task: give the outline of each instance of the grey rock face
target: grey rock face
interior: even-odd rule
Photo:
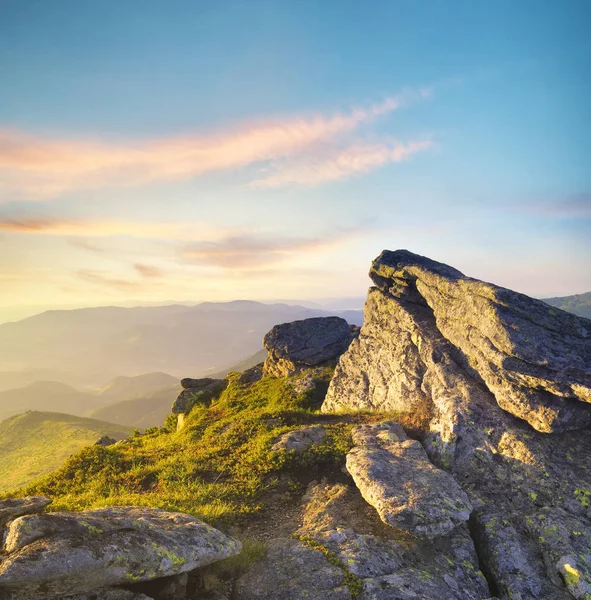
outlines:
[[[375,508],[383,521],[387,524],[420,536],[433,537],[448,533],[457,525],[467,521],[472,510],[468,497],[450,474],[437,468],[432,464],[420,442],[408,438],[400,425],[392,422],[385,422],[374,425],[361,425],[353,429],[353,440],[356,445],[349,453],[346,460],[347,469],[352,476],[364,499]]]
[[[110,586],[146,581],[185,572],[239,553],[241,549],[239,542],[193,517],[154,509],[130,507],[101,509],[76,513],[52,513],[19,517],[10,523],[4,546],[6,557],[0,565],[0,597],[4,600],[37,600],[84,593]]]
[[[40,512],[51,503],[51,499],[40,496],[30,496],[24,498],[0,500],[0,527],[4,525],[9,521],[14,519],[20,516]]]
[[[101,436],[95,443],[95,445],[99,445],[105,447],[115,444],[118,441],[116,440],[105,435],[106,436]]]
[[[448,339],[482,379],[501,407],[544,433],[581,428],[591,423],[591,348],[591,321],[554,308],[542,302],[506,289],[463,276],[459,271],[405,251],[384,251],[373,264],[370,275],[379,288],[394,298],[424,304],[432,310],[438,330]]]
[[[105,589],[96,590],[91,592],[60,597],[55,600],[151,600],[153,599],[143,594],[123,589],[111,588],[103,588]]]
[[[352,330],[346,321],[339,317],[316,317],[275,326],[263,339],[263,345],[268,352],[268,356],[264,364],[264,374],[279,377],[284,377],[299,373],[302,367],[306,368],[316,366],[336,360],[347,348],[353,338]]]
[[[289,451],[293,450],[297,454],[302,453],[311,446],[319,444],[326,436],[326,432],[323,426],[314,426],[310,427],[294,430],[282,434],[272,446],[272,451]]]
[[[322,410],[328,412],[345,408],[392,410],[405,414],[406,419],[421,415],[426,423],[422,443],[433,464],[450,472],[467,495],[474,509],[469,525],[480,559],[480,564],[499,599],[556,600],[583,599],[591,580],[588,569],[591,562],[591,436],[587,427],[589,406],[585,399],[589,321],[569,315],[515,293],[469,279],[449,267],[404,252],[383,254],[373,266],[372,276],[378,285],[369,291],[361,334],[339,361]]]
[[[306,545],[299,540],[291,539],[279,539],[270,541],[265,557],[237,581],[236,596],[242,600],[351,600],[351,595],[345,584],[345,576],[343,571],[330,563],[323,553]]]
[[[304,497],[302,526],[296,533],[312,540],[330,552],[357,578],[362,600],[389,600],[403,598],[418,600],[482,600],[491,596],[488,585],[478,566],[478,560],[465,523],[446,535],[433,539],[413,537],[401,530],[384,525],[377,517],[377,513],[362,500],[357,489],[343,484],[312,483]]]
[[[180,381],[183,389],[173,404],[171,410],[172,414],[185,414],[190,412],[191,408],[197,404],[210,402],[211,398],[222,392],[228,384],[226,379],[220,380],[208,378],[198,379],[191,379],[187,378]]]

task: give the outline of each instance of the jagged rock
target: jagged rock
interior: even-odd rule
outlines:
[[[239,542],[193,517],[149,508],[130,507],[101,509],[75,513],[52,513],[19,517],[10,523],[4,547],[7,556],[0,566],[0,597],[4,600],[39,600],[67,595],[82,594],[105,587],[147,581],[188,571],[238,553],[241,547]]]
[[[38,496],[29,496],[24,498],[0,500],[0,528],[8,522],[20,516],[40,512],[52,502],[49,498]]]
[[[326,431],[324,427],[320,426],[313,426],[294,430],[284,433],[276,440],[271,449],[274,451],[288,451],[293,450],[296,454],[300,454],[312,446],[320,444],[326,436]]]
[[[236,596],[242,600],[351,600],[351,594],[345,583],[345,575],[342,569],[330,563],[321,551],[314,549],[295,539],[275,539],[269,543],[264,558],[253,566],[236,583]]]
[[[100,437],[95,444],[101,446],[105,447],[116,444],[117,440],[105,435]]]
[[[348,323],[340,317],[316,317],[282,324],[276,326],[263,337],[263,345],[268,352],[268,356],[264,364],[264,374],[279,377],[285,377],[300,373],[303,369],[316,366],[335,360],[347,349],[354,335]]]
[[[228,383],[227,379],[220,380],[208,378],[198,379],[193,379],[187,378],[180,381],[183,389],[173,404],[171,410],[172,414],[185,414],[190,412],[191,408],[197,404],[204,404],[210,401],[216,395],[220,393],[224,390]]]
[[[303,501],[302,527],[295,534],[312,540],[334,555],[337,559],[357,580],[362,600],[391,600],[401,598],[417,600],[481,600],[490,598],[490,592],[486,581],[479,569],[474,547],[465,524],[457,527],[449,534],[433,539],[411,537],[405,532],[384,525],[377,517],[376,512],[364,502],[357,489],[343,484],[313,483],[309,487]]]
[[[432,311],[438,329],[454,346],[467,363],[476,371],[503,409],[526,421],[540,432],[557,432],[584,427],[591,423],[591,347],[591,321],[560,310],[521,294],[467,277],[455,269],[406,251],[384,252],[373,263],[370,275],[378,288],[396,300],[424,304]]]
[[[525,420],[517,419],[500,406],[508,406],[499,397],[500,382],[489,388],[482,360],[485,352],[471,354],[467,341],[479,349],[487,332],[490,341],[500,336],[506,323],[505,340],[511,342],[522,358],[506,354],[502,368],[497,368],[497,379],[508,378],[509,399],[529,396],[524,375],[528,367],[546,375],[546,382],[580,376],[585,370],[570,367],[585,361],[587,339],[581,332],[590,322],[560,312],[520,295],[471,280],[426,259],[415,257],[421,268],[402,267],[392,277],[392,266],[382,270],[379,259],[372,276],[380,286],[370,289],[365,308],[365,321],[359,338],[340,359],[323,406],[325,412],[349,408],[394,410],[424,427],[421,440],[430,459],[439,467],[449,471],[467,494],[474,509],[469,523],[482,568],[500,600],[571,600],[591,585],[588,569],[591,520],[591,436],[587,428],[549,435],[533,430]],[[530,412],[527,421],[539,429],[553,431],[586,426],[589,405],[577,399],[557,396],[549,391],[536,397],[548,400],[546,419],[541,419],[544,410]],[[465,321],[465,346],[461,349],[448,331],[460,335]],[[571,421],[564,409],[568,406],[579,414],[579,422]],[[544,326],[548,333],[548,349],[542,348]],[[489,350],[494,354],[503,345],[497,339]],[[555,348],[571,345],[562,358]],[[528,342],[524,338],[531,329],[538,334]],[[565,369],[560,372],[552,370],[562,359]],[[533,304],[531,321],[527,321],[529,302]],[[523,358],[529,347],[530,364]],[[572,386],[578,394],[584,389]],[[457,312],[450,316],[453,305]]]
[[[420,536],[433,537],[446,534],[459,524],[468,521],[472,508],[466,494],[450,474],[437,468],[432,464],[420,442],[408,439],[402,427],[394,422],[385,422],[373,425],[361,425],[353,429],[353,440],[356,445],[348,454],[346,461],[347,468],[365,500],[376,509],[382,520],[387,524]]]

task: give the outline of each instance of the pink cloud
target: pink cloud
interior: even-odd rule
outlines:
[[[368,145],[355,145],[341,149],[332,149],[324,152],[324,156],[316,154],[285,164],[276,165],[275,172],[252,183],[251,186],[258,189],[265,188],[272,188],[295,184],[302,185],[315,185],[325,182],[345,179],[358,175],[364,174],[393,162],[399,162],[409,158],[416,153],[429,149],[432,145],[431,140],[424,140],[407,143],[387,143]]]
[[[414,100],[429,95],[429,89],[417,92],[405,92],[398,96],[387,98],[380,103],[325,115],[320,114],[251,124],[215,133],[181,135],[158,139],[124,142],[117,142],[87,139],[64,139],[44,138],[13,130],[0,130],[0,198],[23,199],[49,198],[66,191],[116,185],[129,186],[141,185],[154,181],[188,179],[208,172],[238,168],[262,161],[275,161],[289,158],[335,138],[350,133],[376,118],[392,112]]]

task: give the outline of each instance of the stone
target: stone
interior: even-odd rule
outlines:
[[[336,360],[347,348],[353,338],[352,330],[346,321],[339,317],[316,317],[277,325],[263,337],[263,345],[268,352],[263,371],[264,375],[271,375],[277,377],[285,377],[300,373],[303,369],[329,363]]]
[[[8,522],[20,516],[30,514],[41,512],[47,506],[52,502],[49,498],[38,496],[31,496],[22,498],[0,500],[0,527],[5,525]]]
[[[345,583],[345,575],[342,569],[332,564],[322,552],[308,546],[299,540],[278,538],[270,541],[264,557],[239,578],[236,584],[236,597],[242,600],[351,600],[351,594]]]
[[[101,436],[94,445],[97,445],[105,447],[116,444],[117,440],[105,435],[106,436]]]
[[[220,380],[211,378],[195,379],[186,378],[180,381],[183,389],[172,405],[171,412],[174,414],[187,414],[196,404],[208,404],[213,398],[221,393],[226,387],[228,383],[227,379]]]
[[[413,423],[428,457],[436,466],[450,473],[468,496],[471,506],[470,531],[481,567],[498,599],[570,600],[584,593],[591,582],[587,564],[581,557],[590,557],[591,481],[591,438],[584,390],[588,321],[572,316],[515,293],[469,279],[453,269],[406,252],[383,254],[372,266],[372,277],[377,285],[369,290],[361,334],[340,358],[322,408],[327,413],[354,409],[398,412],[403,423]],[[545,376],[545,388],[528,388],[527,372]],[[378,589],[399,584],[377,578],[371,592],[378,599]],[[489,385],[489,374],[495,367],[497,380]],[[448,536],[460,531],[466,526],[458,525]],[[441,588],[452,590],[444,581]]]
[[[446,534],[459,524],[466,522],[473,508],[466,494],[450,474],[436,467],[432,464],[420,442],[408,439],[402,427],[394,422],[383,422],[375,425],[361,425],[354,428],[352,435],[355,446],[347,455],[346,466],[363,498],[376,509],[384,523],[419,536],[433,537]]]
[[[271,449],[274,451],[293,451],[297,454],[301,454],[310,447],[320,444],[326,436],[326,431],[324,427],[320,426],[314,426],[293,430],[282,434],[274,443]]]
[[[485,578],[479,569],[477,556],[466,525],[459,525],[449,534],[432,539],[409,536],[406,532],[394,529],[382,523],[373,509],[366,504],[355,487],[337,483],[312,482],[303,498],[302,525],[296,534],[311,540],[331,553],[356,579],[361,600],[409,598],[416,600],[462,599],[479,600],[488,599],[491,595]]]
[[[239,553],[242,547],[239,542],[191,516],[142,507],[96,509],[77,513],[51,513],[18,517],[9,525],[4,547],[6,557],[0,565],[0,597],[4,600],[36,600],[91,592],[96,589],[117,585],[127,585],[183,573]]]
[[[153,600],[152,598],[141,593],[119,588],[103,588],[87,593],[63,596],[54,600]]]
[[[591,421],[591,321],[565,312],[513,291],[467,277],[455,269],[406,251],[384,251],[373,263],[370,274],[377,287],[398,300],[424,304],[432,311],[438,330],[457,350],[477,373],[503,409],[526,421],[537,430],[544,432],[557,432],[586,427]]]

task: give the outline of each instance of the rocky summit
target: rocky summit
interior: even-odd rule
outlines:
[[[4,529],[0,569],[0,600],[409,600],[591,600],[591,322],[509,290],[469,278],[453,268],[406,251],[384,252],[373,262],[363,328],[358,331],[339,318],[308,319],[275,326],[263,339],[269,355],[265,363],[221,379],[186,379],[164,427],[152,429],[112,445],[92,445],[71,458],[63,468],[22,491],[23,498],[0,501],[0,528]],[[133,504],[159,507],[99,508]]]

